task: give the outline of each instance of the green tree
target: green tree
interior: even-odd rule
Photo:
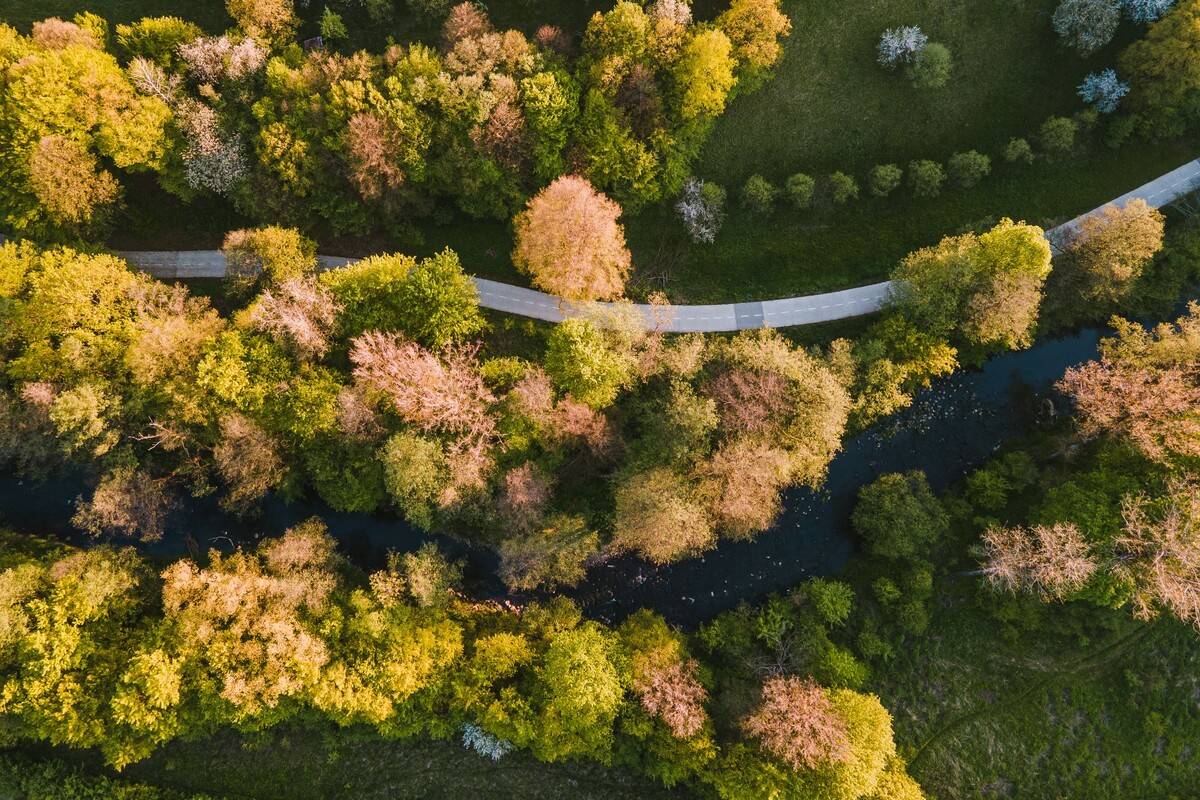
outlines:
[[[522,80],[520,84],[525,120],[534,139],[533,150],[533,162],[536,175],[543,180],[550,180],[567,171],[563,153],[578,115],[579,91],[577,83],[566,73],[558,71],[547,71],[537,73]]]
[[[852,176],[842,172],[835,172],[828,177],[830,197],[834,204],[841,205],[858,198],[859,194],[859,186]]]
[[[741,198],[743,207],[757,215],[767,215],[773,212],[775,203],[778,196],[778,189],[760,175],[755,174],[748,178],[742,189],[742,194]]]
[[[873,167],[869,173],[868,186],[872,195],[876,197],[886,197],[899,187],[902,181],[903,171],[900,167],[894,164],[885,164]]]
[[[47,564],[27,563],[0,573],[0,708],[17,728],[14,732],[73,747],[105,747],[111,757],[122,761],[120,745],[108,738],[113,716],[108,704],[142,632],[125,623],[141,614],[144,594],[138,590],[150,581],[133,550],[102,547],[57,557]]]
[[[1050,271],[1050,248],[1040,228],[1005,219],[987,233],[944,238],[940,245],[910,253],[893,274],[892,306],[924,331],[935,336],[958,341],[971,348],[972,359],[991,351],[1024,348],[1030,343],[1042,295],[1042,287]]]
[[[962,153],[957,153],[951,156],[947,163],[948,172],[951,180],[963,188],[971,188],[991,172],[991,158],[974,150]]]
[[[560,633],[551,642],[537,671],[537,686],[534,696],[539,708],[538,737],[530,747],[539,758],[549,761],[584,755],[604,757],[611,750],[614,733],[614,722],[624,700],[629,668],[619,662],[619,654],[611,634],[592,622]]]
[[[1039,132],[1039,138],[1043,149],[1051,156],[1060,156],[1069,153],[1075,148],[1078,125],[1074,120],[1064,117],[1050,117],[1042,125]]]
[[[1010,163],[1016,163],[1029,164],[1033,162],[1034,156],[1032,148],[1027,140],[1020,138],[1012,138],[1005,147],[1003,155],[1005,160]]]
[[[951,51],[945,45],[935,42],[930,42],[920,51],[906,68],[906,74],[915,89],[927,91],[941,89],[948,83],[953,67]]]
[[[1176,129],[1183,120],[1194,116],[1196,109],[1196,93],[1200,86],[1200,0],[1181,0],[1139,40],[1130,45],[1120,56],[1118,64],[1121,74],[1128,78],[1131,90],[1128,103],[1137,110],[1150,113],[1166,129]]]
[[[320,19],[319,26],[319,30],[323,39],[331,41],[343,41],[347,39],[349,34],[341,16],[333,11],[327,6],[324,10]]]
[[[319,278],[331,291],[344,308],[339,318],[339,336],[346,341],[366,331],[401,331],[429,347],[439,347],[451,342],[466,340],[483,330],[485,323],[479,311],[478,292],[472,280],[463,273],[460,261],[454,251],[448,250],[420,261],[400,254],[373,256],[340,269],[326,271]]]
[[[857,533],[866,539],[871,553],[880,557],[898,560],[910,560],[923,557],[949,534],[949,518],[944,508],[931,491],[923,472],[911,471],[903,474],[893,473],[881,477],[861,489],[858,501],[852,516],[852,523]]]
[[[812,204],[815,192],[816,182],[811,176],[802,173],[798,173],[789,177],[785,184],[785,194],[792,205],[799,209],[809,208]]]
[[[451,479],[443,447],[440,442],[409,432],[402,432],[393,435],[382,448],[379,456],[383,465],[385,485],[391,498],[409,521],[425,530],[431,530],[435,523],[436,514],[441,505],[441,495],[449,487]]]
[[[203,35],[203,31],[195,24],[176,17],[148,17],[129,24],[117,24],[116,29],[116,41],[126,59],[131,60],[138,57],[144,58],[156,63],[166,69],[173,69],[181,62],[177,51],[180,45],[192,42]]]
[[[939,194],[946,179],[946,173],[941,164],[930,160],[919,160],[908,163],[908,183],[914,195],[919,198],[930,198],[935,197]]]
[[[232,231],[226,235],[222,248],[227,263],[226,276],[237,286],[248,287],[263,279],[273,284],[280,284],[290,279],[312,275],[316,267],[316,243],[295,229],[275,226]]]
[[[631,357],[614,346],[592,322],[579,318],[572,318],[558,324],[548,337],[544,366],[557,388],[592,408],[600,409],[612,404],[620,391],[633,377],[634,364]]]
[[[7,177],[0,186],[0,210],[11,229],[30,236],[60,240],[77,238],[97,232],[120,192],[115,177],[101,167],[98,158],[120,170],[136,171],[161,168],[168,151],[164,130],[171,113],[161,99],[139,95],[114,57],[104,52],[95,36],[83,31],[64,46],[41,46],[36,40],[17,40],[13,45],[25,54],[9,63],[0,60],[3,71],[3,89],[0,93],[0,167]]]

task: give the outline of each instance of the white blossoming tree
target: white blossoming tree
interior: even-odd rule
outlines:
[[[1064,43],[1078,51],[1081,56],[1087,57],[1106,45],[1112,40],[1120,20],[1121,9],[1117,0],[1063,0],[1054,13],[1052,18],[1053,26]]]
[[[723,202],[724,192],[718,186],[690,177],[685,183],[679,200],[675,206],[692,240],[698,243],[711,244],[720,228],[723,217]]]
[[[1130,90],[1129,84],[1119,79],[1114,69],[1110,68],[1105,70],[1087,75],[1078,89],[1079,96],[1099,113],[1113,113],[1119,105],[1120,101]]]
[[[498,760],[511,751],[512,747],[511,743],[500,739],[485,730],[480,726],[473,723],[464,723],[460,728],[464,748],[471,750],[479,755]]]
[[[917,25],[886,30],[881,37],[878,49],[879,53],[878,60],[881,65],[894,69],[901,65],[911,63],[919,53],[923,51],[928,42],[928,38]]]
[[[1138,23],[1148,23],[1158,20],[1168,12],[1175,4],[1175,0],[1123,0],[1122,9],[1131,21]]]

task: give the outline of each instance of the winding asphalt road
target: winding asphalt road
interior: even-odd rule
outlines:
[[[638,305],[648,328],[678,332],[724,332],[769,326],[775,328],[804,325],[864,315],[878,311],[890,290],[890,282],[879,283],[823,294],[730,304],[658,306]],[[535,290],[474,277],[482,307],[536,319],[555,322],[583,313],[584,307]],[[225,259],[221,251],[129,251],[118,254],[136,268],[161,279],[218,278],[225,276]],[[1121,207],[1133,198],[1143,198],[1153,207],[1161,207],[1200,187],[1200,159],[1196,159],[1110,202]],[[1080,220],[1100,211],[1103,206],[1045,232],[1053,247],[1060,250],[1077,231]],[[322,269],[339,268],[358,260],[331,256],[319,256]]]

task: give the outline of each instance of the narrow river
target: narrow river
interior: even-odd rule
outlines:
[[[617,559],[592,570],[586,582],[568,593],[583,604],[589,616],[611,622],[643,606],[660,612],[671,622],[690,627],[744,600],[752,602],[810,577],[836,573],[852,555],[855,545],[848,522],[859,488],[884,472],[924,469],[936,492],[982,461],[1003,441],[1026,430],[1038,408],[1037,399],[1069,367],[1092,358],[1104,329],[1091,327],[1071,336],[1043,341],[1029,350],[993,358],[982,370],[959,374],[918,395],[912,407],[890,419],[885,425],[849,441],[832,464],[822,491],[794,490],[787,493],[779,524],[750,542],[725,542],[704,556],[659,568],[634,558]],[[211,497],[189,501],[162,542],[142,547],[148,554],[175,555],[188,552],[187,534],[200,548],[227,547],[279,534],[287,527],[315,515],[323,518],[348,555],[366,569],[381,566],[387,549],[413,550],[432,538],[450,554],[465,559],[472,592],[494,596],[504,593],[495,573],[496,557],[488,550],[468,547],[447,537],[426,535],[392,516],[336,513],[317,500],[288,505],[270,498],[260,519],[245,521],[222,512]],[[74,500],[85,489],[80,477],[60,476],[38,485],[7,475],[0,476],[0,520],[17,531],[54,534],[69,541],[83,543],[70,524]]]

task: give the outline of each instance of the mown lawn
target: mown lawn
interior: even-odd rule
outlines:
[[[1115,43],[1086,60],[1059,46],[1049,18],[1059,0],[879,0],[844,2],[821,0],[784,0],[783,8],[794,24],[773,81],[751,94],[737,98],[716,125],[697,170],[700,176],[735,186],[755,171],[775,181],[797,172],[863,171],[876,163],[904,163],[914,158],[942,159],[957,150],[995,151],[1013,136],[1027,135],[1051,114],[1069,114],[1083,107],[1074,90],[1086,73],[1112,64],[1116,51],[1142,31],[1128,22]],[[884,29],[917,24],[933,40],[949,46],[955,61],[949,86],[932,92],[919,92],[911,87],[901,72],[889,72],[876,63],[877,43]],[[724,0],[697,0],[698,14],[714,14],[727,4]]]

